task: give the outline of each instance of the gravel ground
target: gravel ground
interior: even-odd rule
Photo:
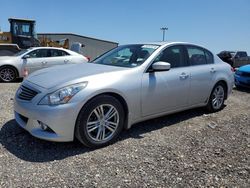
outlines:
[[[0,187],[204,187],[208,186],[219,187],[250,187],[250,91],[240,91],[234,90],[222,111],[208,115],[203,109],[191,110],[134,125],[130,130],[123,132],[116,143],[105,148],[93,150],[87,149],[77,142],[67,143],[53,143],[40,140],[33,137],[17,126],[13,116],[13,97],[19,83],[4,84],[0,82]]]

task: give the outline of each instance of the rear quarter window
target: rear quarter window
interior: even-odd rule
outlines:
[[[207,59],[207,64],[213,64],[214,62],[214,58],[212,53],[206,50],[203,51],[205,51],[206,61]]]
[[[207,50],[197,46],[187,46],[188,59],[191,66],[192,65],[201,65],[210,64],[214,63],[214,58],[212,53]]]

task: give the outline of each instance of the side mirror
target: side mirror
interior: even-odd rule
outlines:
[[[21,58],[23,59],[27,59],[30,58],[30,55],[25,55]]]
[[[166,62],[158,61],[160,62],[157,62],[153,63],[152,67],[153,71],[166,71],[170,70],[171,66],[170,63]]]

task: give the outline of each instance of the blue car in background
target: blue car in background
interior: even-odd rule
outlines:
[[[235,73],[235,86],[238,88],[242,87],[249,88],[250,88],[250,64],[248,65],[246,65],[239,68]]]

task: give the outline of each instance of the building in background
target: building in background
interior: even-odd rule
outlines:
[[[83,54],[85,56],[90,58],[90,60],[92,60],[104,53],[118,46],[118,43],[110,41],[97,39],[79,35],[71,33],[39,33],[38,36],[38,38],[45,37],[50,39],[54,41],[59,41],[65,39],[69,39],[69,46],[73,45],[72,44],[77,42],[83,44],[84,46],[81,50],[81,54]]]

